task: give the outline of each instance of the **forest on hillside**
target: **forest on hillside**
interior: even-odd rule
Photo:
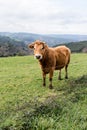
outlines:
[[[19,55],[17,56],[22,56],[31,54],[31,50],[29,50],[26,44],[22,41],[16,40],[17,39],[12,39],[9,37],[4,36],[0,36],[0,57],[14,56]]]
[[[28,41],[27,43],[24,41],[8,37],[9,36],[0,36],[0,57],[17,56],[15,55],[21,56],[33,54],[32,50],[28,48]],[[87,41],[79,41],[81,42],[76,42],[64,43],[63,45],[65,45],[70,48],[72,52],[85,52],[83,53],[87,52]],[[56,44],[55,46],[58,46],[63,44],[58,44],[60,43]],[[53,46],[55,45],[54,44],[51,44],[51,46]],[[44,41],[46,40],[45,38]],[[55,43],[55,41],[53,42]]]
[[[62,44],[63,45],[65,45],[70,48],[72,53],[74,52],[79,53],[83,53],[81,52],[86,53],[87,53],[87,41],[81,41],[79,42],[71,42],[66,44]],[[56,46],[58,46],[57,44]],[[60,45],[61,45],[61,44],[60,44]]]

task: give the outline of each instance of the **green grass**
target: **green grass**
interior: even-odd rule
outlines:
[[[42,87],[42,77],[40,68],[38,62],[31,56],[22,57],[18,57],[0,58],[0,130],[87,130],[87,54],[72,54],[71,57],[71,62],[69,66],[69,79],[67,80],[64,79],[64,70],[62,70],[62,76],[63,80],[59,81],[57,80],[58,74],[57,70],[56,72],[55,70],[53,80],[54,89],[52,90],[48,89],[48,84],[49,86],[48,75],[46,81],[47,85],[46,88]]]

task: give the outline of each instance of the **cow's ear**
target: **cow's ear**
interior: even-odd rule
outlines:
[[[43,44],[44,48],[47,48],[48,46],[44,41]]]
[[[34,43],[32,43],[28,45],[29,48],[34,49]]]

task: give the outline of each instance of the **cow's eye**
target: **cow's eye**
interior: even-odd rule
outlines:
[[[43,47],[40,49],[43,50],[45,48]]]

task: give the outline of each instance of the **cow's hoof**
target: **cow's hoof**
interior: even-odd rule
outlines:
[[[48,88],[53,89],[53,86],[51,85],[48,86],[50,87]]]
[[[59,77],[58,80],[62,80],[63,79]]]
[[[45,85],[47,84],[43,84],[43,87],[47,86]]]
[[[68,79],[67,75],[65,78],[66,79]]]

